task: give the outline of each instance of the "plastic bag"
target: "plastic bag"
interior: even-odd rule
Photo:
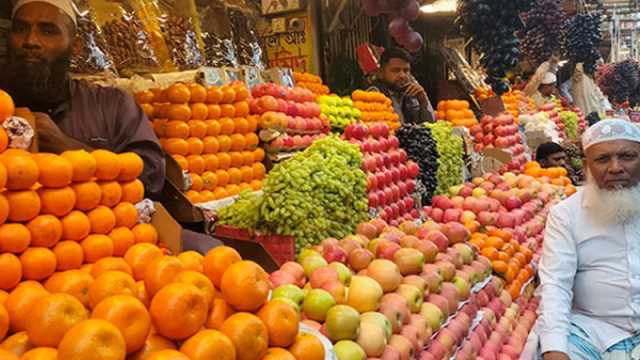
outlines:
[[[200,34],[200,25],[196,10],[194,0],[137,0],[143,21],[152,32],[158,30],[162,36],[167,49],[169,58],[177,70],[185,70],[196,69],[204,63],[202,40]]]
[[[78,27],[76,32],[78,35],[74,44],[70,67],[71,71],[78,74],[93,74],[105,72],[116,74],[117,72],[112,58],[108,51],[107,43],[102,32],[98,27],[94,17],[86,0],[75,0],[74,2],[78,10],[77,19]]]
[[[97,23],[104,35],[108,51],[121,75],[129,75],[135,73],[157,72],[161,70],[163,63],[161,58],[154,48],[149,35],[146,31],[142,23],[128,3],[115,0],[89,0]]]
[[[220,0],[196,0],[197,11],[200,21],[205,58],[204,65],[214,67],[239,67],[231,22],[228,16],[227,8],[224,2]]]
[[[256,66],[261,69],[265,69],[265,65],[259,39],[257,35],[257,30],[255,18],[250,12],[239,7],[230,5],[228,8],[229,17],[231,21],[235,42],[236,48],[238,52],[238,58],[240,65]]]

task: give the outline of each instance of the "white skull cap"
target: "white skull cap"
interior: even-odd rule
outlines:
[[[543,78],[541,82],[542,85],[549,85],[554,84],[557,82],[557,78],[555,74],[550,72],[546,72],[548,73],[545,73]]]
[[[18,0],[13,8],[12,13],[12,19],[18,10],[22,7],[30,3],[38,2],[45,3],[49,4],[57,8],[68,16],[73,22],[76,27],[77,25],[77,11],[74,4],[72,0]]]
[[[582,137],[582,145],[585,150],[591,146],[603,142],[619,140],[627,140],[640,143],[640,127],[634,123],[621,119],[605,119],[598,122],[586,130]]]

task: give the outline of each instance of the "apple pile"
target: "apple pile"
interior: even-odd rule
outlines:
[[[470,233],[429,221],[419,226],[411,221],[404,222],[398,227],[389,226],[384,220],[378,219],[358,225],[356,233],[339,240],[332,238],[325,239],[318,245],[301,251],[296,262],[288,262],[269,276],[274,289],[272,298],[286,297],[300,306],[304,323],[318,330],[333,342],[339,359],[391,358],[413,359],[441,339],[440,335],[433,336],[450,319],[458,318],[464,302],[475,303],[501,291],[501,280],[489,279],[491,272],[490,261],[477,253],[472,246],[464,243]],[[443,357],[452,354],[453,346],[442,353]],[[347,352],[358,356],[347,357]]]
[[[323,95],[318,97],[317,101],[320,106],[321,113],[330,121],[332,129],[341,131],[348,125],[358,122],[360,119],[362,114],[359,110],[353,107],[353,101],[348,97],[342,98],[335,94],[330,95]]]
[[[416,185],[416,179],[420,171],[419,165],[408,159],[406,151],[399,148],[399,141],[397,137],[390,134],[390,128],[384,123],[373,123],[367,126],[362,123],[356,123],[345,128],[343,138],[348,141],[359,146],[363,156],[362,168],[367,177],[368,204],[370,209],[376,209],[376,213],[384,220],[397,225],[397,221],[416,218],[418,213],[414,206],[415,202],[411,195]]]
[[[474,137],[475,144],[474,149],[476,152],[480,152],[484,149],[494,147],[509,151],[514,156],[510,163],[505,165],[504,171],[508,171],[519,170],[527,160],[525,154],[525,147],[522,142],[522,137],[516,124],[513,115],[508,113],[503,113],[494,118],[488,115],[483,116],[479,125],[475,126],[471,129],[471,133]]]
[[[261,139],[267,143],[266,150],[273,153],[298,151],[307,148],[316,140],[324,136],[330,129],[329,121],[321,115],[320,107],[315,101],[315,96],[310,90],[298,87],[290,88],[271,83],[261,83],[252,88],[252,98],[249,102],[251,113],[260,116],[259,125],[262,130],[260,134]]]
[[[366,123],[384,122],[394,131],[400,127],[400,116],[394,112],[391,99],[380,92],[374,91],[355,90],[352,94],[353,106],[361,112],[361,120]]]

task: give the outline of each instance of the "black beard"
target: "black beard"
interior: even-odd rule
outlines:
[[[69,90],[68,75],[70,64],[71,50],[50,61],[42,60],[36,63],[24,61],[22,56],[9,49],[7,65],[7,89],[12,96],[17,107],[28,107],[31,111],[42,112],[48,112],[51,108],[56,106],[68,99],[69,95]]]

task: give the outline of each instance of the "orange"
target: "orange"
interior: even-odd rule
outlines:
[[[136,208],[132,203],[126,202],[121,202],[112,209],[116,219],[116,227],[122,227],[131,228],[135,226],[137,222],[138,218],[138,212]]]
[[[171,155],[175,156],[178,155],[186,156],[189,152],[189,144],[186,139],[178,138],[170,138],[165,141],[164,150]]]
[[[138,243],[133,246],[125,253],[124,258],[133,270],[133,278],[139,281],[144,278],[145,271],[149,264],[154,261],[154,260],[163,256],[162,251],[154,245],[149,243]]]
[[[7,177],[5,186],[10,190],[23,190],[31,188],[35,184],[39,177],[39,168],[36,162],[29,153],[15,153],[7,154],[5,151],[0,157],[0,162],[5,166]]]
[[[208,172],[204,172],[202,176],[203,184],[204,189],[211,191],[212,190],[217,186],[217,179],[216,174],[210,171],[206,171]]]
[[[251,149],[255,148],[258,144],[259,143],[259,139],[257,135],[254,133],[248,133],[244,135],[245,145],[247,148]]]
[[[228,170],[229,178],[229,183],[232,184],[239,184],[242,180],[242,173],[239,169],[235,168],[232,168]]]
[[[194,83],[188,83],[187,86],[191,94],[189,102],[194,103],[196,103],[205,102],[207,98],[207,91],[202,85]]]
[[[0,268],[3,270],[0,274],[0,289],[6,290],[10,290],[16,287],[20,282],[22,275],[22,265],[19,259],[14,255],[9,253],[0,254]],[[4,337],[0,332],[0,340]]]
[[[256,132],[258,125],[258,117],[256,116],[249,116],[247,117],[248,125],[248,132]]]
[[[207,202],[215,200],[213,193],[209,190],[204,190],[200,192],[200,197],[202,202]]]
[[[262,181],[258,180],[253,180],[252,182],[251,180],[250,186],[253,191],[257,191],[261,189],[262,187]]]
[[[5,307],[9,315],[11,331],[16,332],[25,330],[29,310],[32,309],[35,302],[49,294],[47,290],[39,283],[34,281],[22,281],[16,288],[11,291],[4,304]],[[3,345],[1,347],[6,349]]]
[[[84,150],[70,150],[62,153],[61,156],[65,158],[70,161],[73,167],[73,181],[76,182],[88,181],[92,179],[96,171],[97,166],[95,158],[91,154]]]
[[[172,282],[182,283],[189,284],[193,285],[201,291],[204,296],[206,304],[208,305],[212,303],[214,296],[214,287],[211,280],[201,273],[196,271],[186,270],[179,273],[174,277]]]
[[[144,196],[144,186],[142,182],[138,179],[129,182],[121,184],[122,190],[122,196],[121,201],[125,202],[129,202],[135,204],[143,200]]]
[[[89,307],[93,309],[104,299],[115,295],[124,295],[137,296],[137,287],[132,277],[127,273],[119,271],[106,271],[95,279],[95,281],[90,285],[88,293],[89,301]]]
[[[208,118],[208,108],[206,104],[202,103],[195,103],[191,105],[191,119],[200,120],[204,120]]]
[[[249,166],[253,164],[254,163],[254,159],[253,154],[251,151],[242,151],[242,164],[246,166]]]
[[[145,288],[149,295],[153,297],[162,287],[172,282],[177,275],[184,270],[184,267],[180,261],[174,256],[163,256],[152,261],[145,270],[144,279]]]
[[[37,192],[30,190],[25,190],[21,191],[9,191],[4,193],[5,196],[9,204],[9,213],[7,218],[11,221],[18,222],[23,222],[31,220],[39,214],[41,207],[41,202]]]
[[[87,307],[89,303],[88,293],[90,287],[94,280],[92,276],[80,270],[67,270],[69,271],[57,272],[48,278],[44,285],[46,290],[53,294],[56,293],[62,293],[70,295],[77,299],[83,306]]]
[[[188,170],[188,163],[185,157],[181,155],[177,155],[173,154],[172,157],[178,164],[180,166],[181,170]]]
[[[148,360],[189,360],[189,357],[188,357],[180,352],[174,350],[170,350],[168,349],[166,350],[162,350],[151,354],[147,359]]]
[[[266,170],[265,166],[261,163],[254,163],[252,166],[253,171],[253,175],[254,179],[259,179],[259,180],[264,178],[266,174]]]
[[[84,261],[87,263],[94,263],[103,258],[113,256],[114,249],[113,242],[108,236],[101,234],[91,234],[84,239],[80,243],[83,249]]]
[[[253,168],[248,166],[244,166],[240,168],[240,169],[242,176],[242,182],[248,183],[253,180]]]
[[[235,313],[235,310],[228,305],[223,299],[215,298],[211,304],[211,308],[208,315],[205,327],[211,329],[220,330],[225,320]]]
[[[234,117],[235,127],[235,132],[240,134],[244,134],[248,132],[249,123],[248,122],[244,117],[236,117],[235,119]]]
[[[188,155],[187,159],[189,166],[189,171],[193,173],[200,174],[204,172],[205,166],[205,162],[203,157],[199,155]]]
[[[165,129],[165,136],[168,138],[179,138],[184,139],[188,138],[191,130],[187,122],[179,120],[172,120],[167,123]]]
[[[234,134],[230,136],[231,142],[231,150],[236,151],[241,151],[245,148],[246,144],[244,135],[240,134]]]
[[[137,154],[133,152],[125,152],[118,155],[121,165],[121,170],[119,175],[116,179],[120,182],[126,182],[134,180],[139,177],[142,173],[144,168],[144,163],[141,157]]]
[[[233,120],[229,117],[224,117],[219,120],[220,124],[220,133],[223,135],[230,135],[234,133],[235,129],[235,124]]]
[[[151,328],[151,322],[149,314],[143,303],[134,296],[126,295],[114,295],[103,300],[92,310],[91,317],[95,319],[102,319],[111,323],[117,327],[125,340],[127,353],[132,353],[138,351],[143,347]]]
[[[189,88],[185,84],[179,83],[175,83],[165,90],[166,100],[174,104],[178,104],[185,103],[189,102],[191,98],[191,93]]]
[[[219,187],[215,189],[213,193],[214,200],[217,200],[222,199],[228,197],[228,196],[226,192],[223,188]]]
[[[13,100],[10,95],[6,92],[0,89],[0,123],[5,121],[5,120],[13,115],[15,110],[15,106]]]
[[[199,139],[201,138],[192,137],[188,139],[187,138],[188,148],[189,146],[188,153],[190,155],[199,155],[203,153],[204,149],[204,145],[203,140]]]
[[[63,233],[62,239],[69,240],[79,241],[85,238],[90,233],[91,227],[91,221],[89,217],[84,213],[76,210],[71,212],[62,219]]]
[[[318,338],[311,334],[307,333],[300,333],[291,347],[289,347],[289,352],[298,360],[323,360],[325,355],[324,352],[324,347]]]
[[[501,249],[504,245],[505,244],[503,239],[499,237],[495,236],[490,236],[485,240],[486,245],[493,247],[497,249]]]
[[[133,354],[128,355],[127,360],[146,360],[153,353],[159,352],[162,350],[175,350],[176,348],[175,343],[159,335],[155,334],[150,334],[147,338],[142,348],[137,352]]]
[[[253,151],[254,162],[261,162],[263,161],[265,157],[265,153],[263,149],[261,148],[257,148],[257,149]]]
[[[201,176],[197,174],[193,173],[189,174],[191,182],[191,186],[190,186],[189,190],[196,191],[200,192],[203,188],[204,184],[203,185],[203,180]]]
[[[0,152],[2,152],[6,150],[8,146],[9,141],[7,133],[5,129],[4,128],[0,128]]]
[[[138,92],[135,95],[136,102],[139,104],[153,103],[154,94],[152,91],[148,90],[144,91]]]
[[[201,272],[203,267],[202,264],[204,257],[199,253],[195,251],[187,251],[180,253],[177,257],[183,265],[186,270],[190,270],[194,271]]]
[[[207,136],[217,136],[220,134],[221,130],[221,125],[219,121],[215,120],[206,120],[205,122],[207,126]]]
[[[220,147],[218,140],[215,136],[208,136],[203,139],[203,153],[208,154],[214,154],[218,152]]]
[[[207,97],[206,102],[210,104],[219,104],[222,100],[224,95],[222,91],[219,87],[215,86],[211,87],[207,90]]]
[[[236,110],[234,106],[230,104],[224,104],[220,106],[221,108],[221,116],[224,117],[232,118],[236,116]]]
[[[236,353],[234,345],[226,335],[216,330],[201,330],[182,344],[180,351],[186,355],[192,360],[206,360],[210,359],[227,360],[236,360]]]
[[[202,328],[206,320],[208,307],[203,294],[199,289],[192,285],[180,283],[173,283],[165,286],[156,293],[152,300],[150,308],[150,312],[153,325],[159,334],[173,340],[183,340],[193,335]]]
[[[124,256],[127,250],[135,244],[135,236],[131,230],[127,227],[121,226],[122,227],[117,227],[113,230],[108,235],[111,239],[113,243],[114,250],[112,255],[120,257]]]
[[[217,137],[220,147],[218,152],[225,153],[231,150],[231,144],[232,146],[231,138],[227,135],[221,135]]]
[[[257,360],[262,358],[267,352],[269,342],[267,329],[263,322],[255,315],[242,312],[231,315],[222,325],[221,332],[228,336],[231,340],[236,348],[238,360]]]
[[[100,182],[98,183],[101,189],[102,195],[100,204],[110,208],[115,206],[121,201],[122,197],[122,188],[119,182],[115,181],[107,181],[105,182]]]
[[[100,187],[96,182],[92,181],[87,181],[89,182],[84,182],[72,184],[71,187],[75,193],[76,196],[75,209],[84,211],[88,211],[93,209],[100,204],[102,197],[102,191]]]
[[[0,340],[3,340],[7,334],[9,329],[9,315],[4,305],[0,304]]]
[[[279,348],[275,347],[277,348],[269,348],[266,354],[262,359],[263,360],[296,360],[296,359],[290,352],[285,349]]]
[[[31,235],[31,246],[48,247],[52,247],[62,238],[62,223],[57,217],[50,215],[39,215],[27,224],[27,228]]]
[[[244,159],[241,152],[235,151],[230,153],[229,154],[231,158],[231,167],[237,168],[241,167],[244,161]]]
[[[17,253],[15,254],[21,253],[27,249],[31,242],[31,235],[27,227],[18,223],[7,223],[0,226],[0,252],[2,253],[6,252]]]
[[[6,338],[5,341],[0,344],[0,355],[2,355],[4,359],[8,360],[12,360],[11,353],[15,356],[21,356],[28,351],[34,348],[33,344],[30,343],[27,336],[26,331],[22,331],[14,334]]]
[[[56,271],[62,271],[74,269],[78,269],[81,267],[84,260],[84,252],[81,245],[75,241],[68,240],[62,241],[56,244],[54,248],[52,249],[56,258]]]
[[[9,207],[9,203],[6,197],[0,193],[0,224],[4,224],[7,219],[9,215],[10,210]]]
[[[39,347],[30,350],[24,353],[20,359],[21,360],[58,360],[57,353],[57,349],[49,347]]]
[[[244,260],[233,263],[225,270],[220,283],[220,289],[225,300],[236,309],[242,311],[254,311],[261,307],[267,299],[270,288],[269,277],[262,267],[251,261]]]
[[[40,212],[43,214],[50,214],[59,217],[63,217],[73,210],[76,201],[76,197],[75,193],[71,187],[67,186],[62,188],[53,189],[41,188],[37,191],[40,198],[41,207]]]
[[[136,281],[137,293],[136,295],[138,300],[139,300],[144,304],[146,308],[148,308],[150,304],[150,299],[145,287],[143,281],[138,281],[137,283]]]
[[[119,257],[106,257],[97,261],[92,267],[90,273],[95,279],[107,271],[120,271],[132,275],[132,269],[124,259]]]
[[[1,349],[0,350],[0,359],[7,360],[18,360],[22,359],[20,358],[15,354],[14,353],[7,350]]]
[[[496,260],[492,261],[492,267],[495,272],[500,273],[505,273],[508,269],[508,264],[505,262],[501,260]]]
[[[219,163],[219,168],[225,170],[229,168],[231,166],[232,160],[231,154],[226,152],[222,152],[217,154],[218,159]]]
[[[39,170],[39,175],[38,182],[45,187],[55,188],[67,186],[71,183],[73,175],[73,167],[70,161],[58,155],[45,153],[34,154],[33,158],[37,163]]]
[[[186,104],[172,104],[168,106],[168,112],[167,116],[170,120],[175,121],[182,121],[184,122],[190,119],[192,115],[190,106]],[[168,129],[167,132],[168,135]]]
[[[62,293],[57,293],[46,296],[36,301],[26,317],[26,331],[30,342],[36,346],[51,347],[57,347],[65,334],[75,325],[88,318],[88,313],[81,302],[71,295]]]
[[[221,109],[219,105],[215,104],[209,104],[211,105],[207,105],[208,115],[208,119],[218,119],[221,115]]]
[[[99,149],[90,153],[96,161],[96,168],[95,177],[99,180],[103,180],[107,181],[116,179],[121,171],[121,164],[118,155],[110,151],[106,150]]]
[[[29,280],[35,280],[39,281],[45,279],[55,272],[56,266],[56,258],[54,253],[49,249],[41,247],[31,247],[21,254],[19,258],[22,265],[23,278]]]
[[[229,266],[242,260],[240,254],[233,248],[225,246],[219,246],[212,249],[207,253],[202,262],[203,272],[212,282],[217,288],[220,288],[223,275]]]
[[[205,137],[207,132],[207,123],[202,120],[190,120],[188,124],[190,131],[189,137],[201,138]]]
[[[271,346],[284,347],[290,346],[295,340],[298,333],[300,318],[297,310],[288,302],[281,299],[273,299],[261,308],[257,315],[266,326],[269,336],[269,343]]]
[[[65,334],[60,343],[58,349],[58,359],[73,360],[97,359],[106,360],[121,360],[125,358],[126,350],[126,344],[122,335],[116,326],[107,321],[99,319],[88,319],[77,324],[73,327]]]
[[[230,87],[225,86],[221,88],[223,95],[221,102],[223,104],[230,104],[234,102],[236,98],[236,94],[234,90]]]
[[[137,243],[144,243],[157,244],[158,240],[158,235],[157,231],[153,225],[144,223],[142,224],[135,225],[132,229]]]
[[[112,231],[115,226],[116,222],[116,218],[113,212],[110,208],[101,205],[90,211],[87,215],[91,224],[91,234],[107,234]]]
[[[250,110],[248,102],[244,101],[238,101],[233,104],[235,111],[235,116],[244,118],[245,117],[249,115],[250,111]]]

